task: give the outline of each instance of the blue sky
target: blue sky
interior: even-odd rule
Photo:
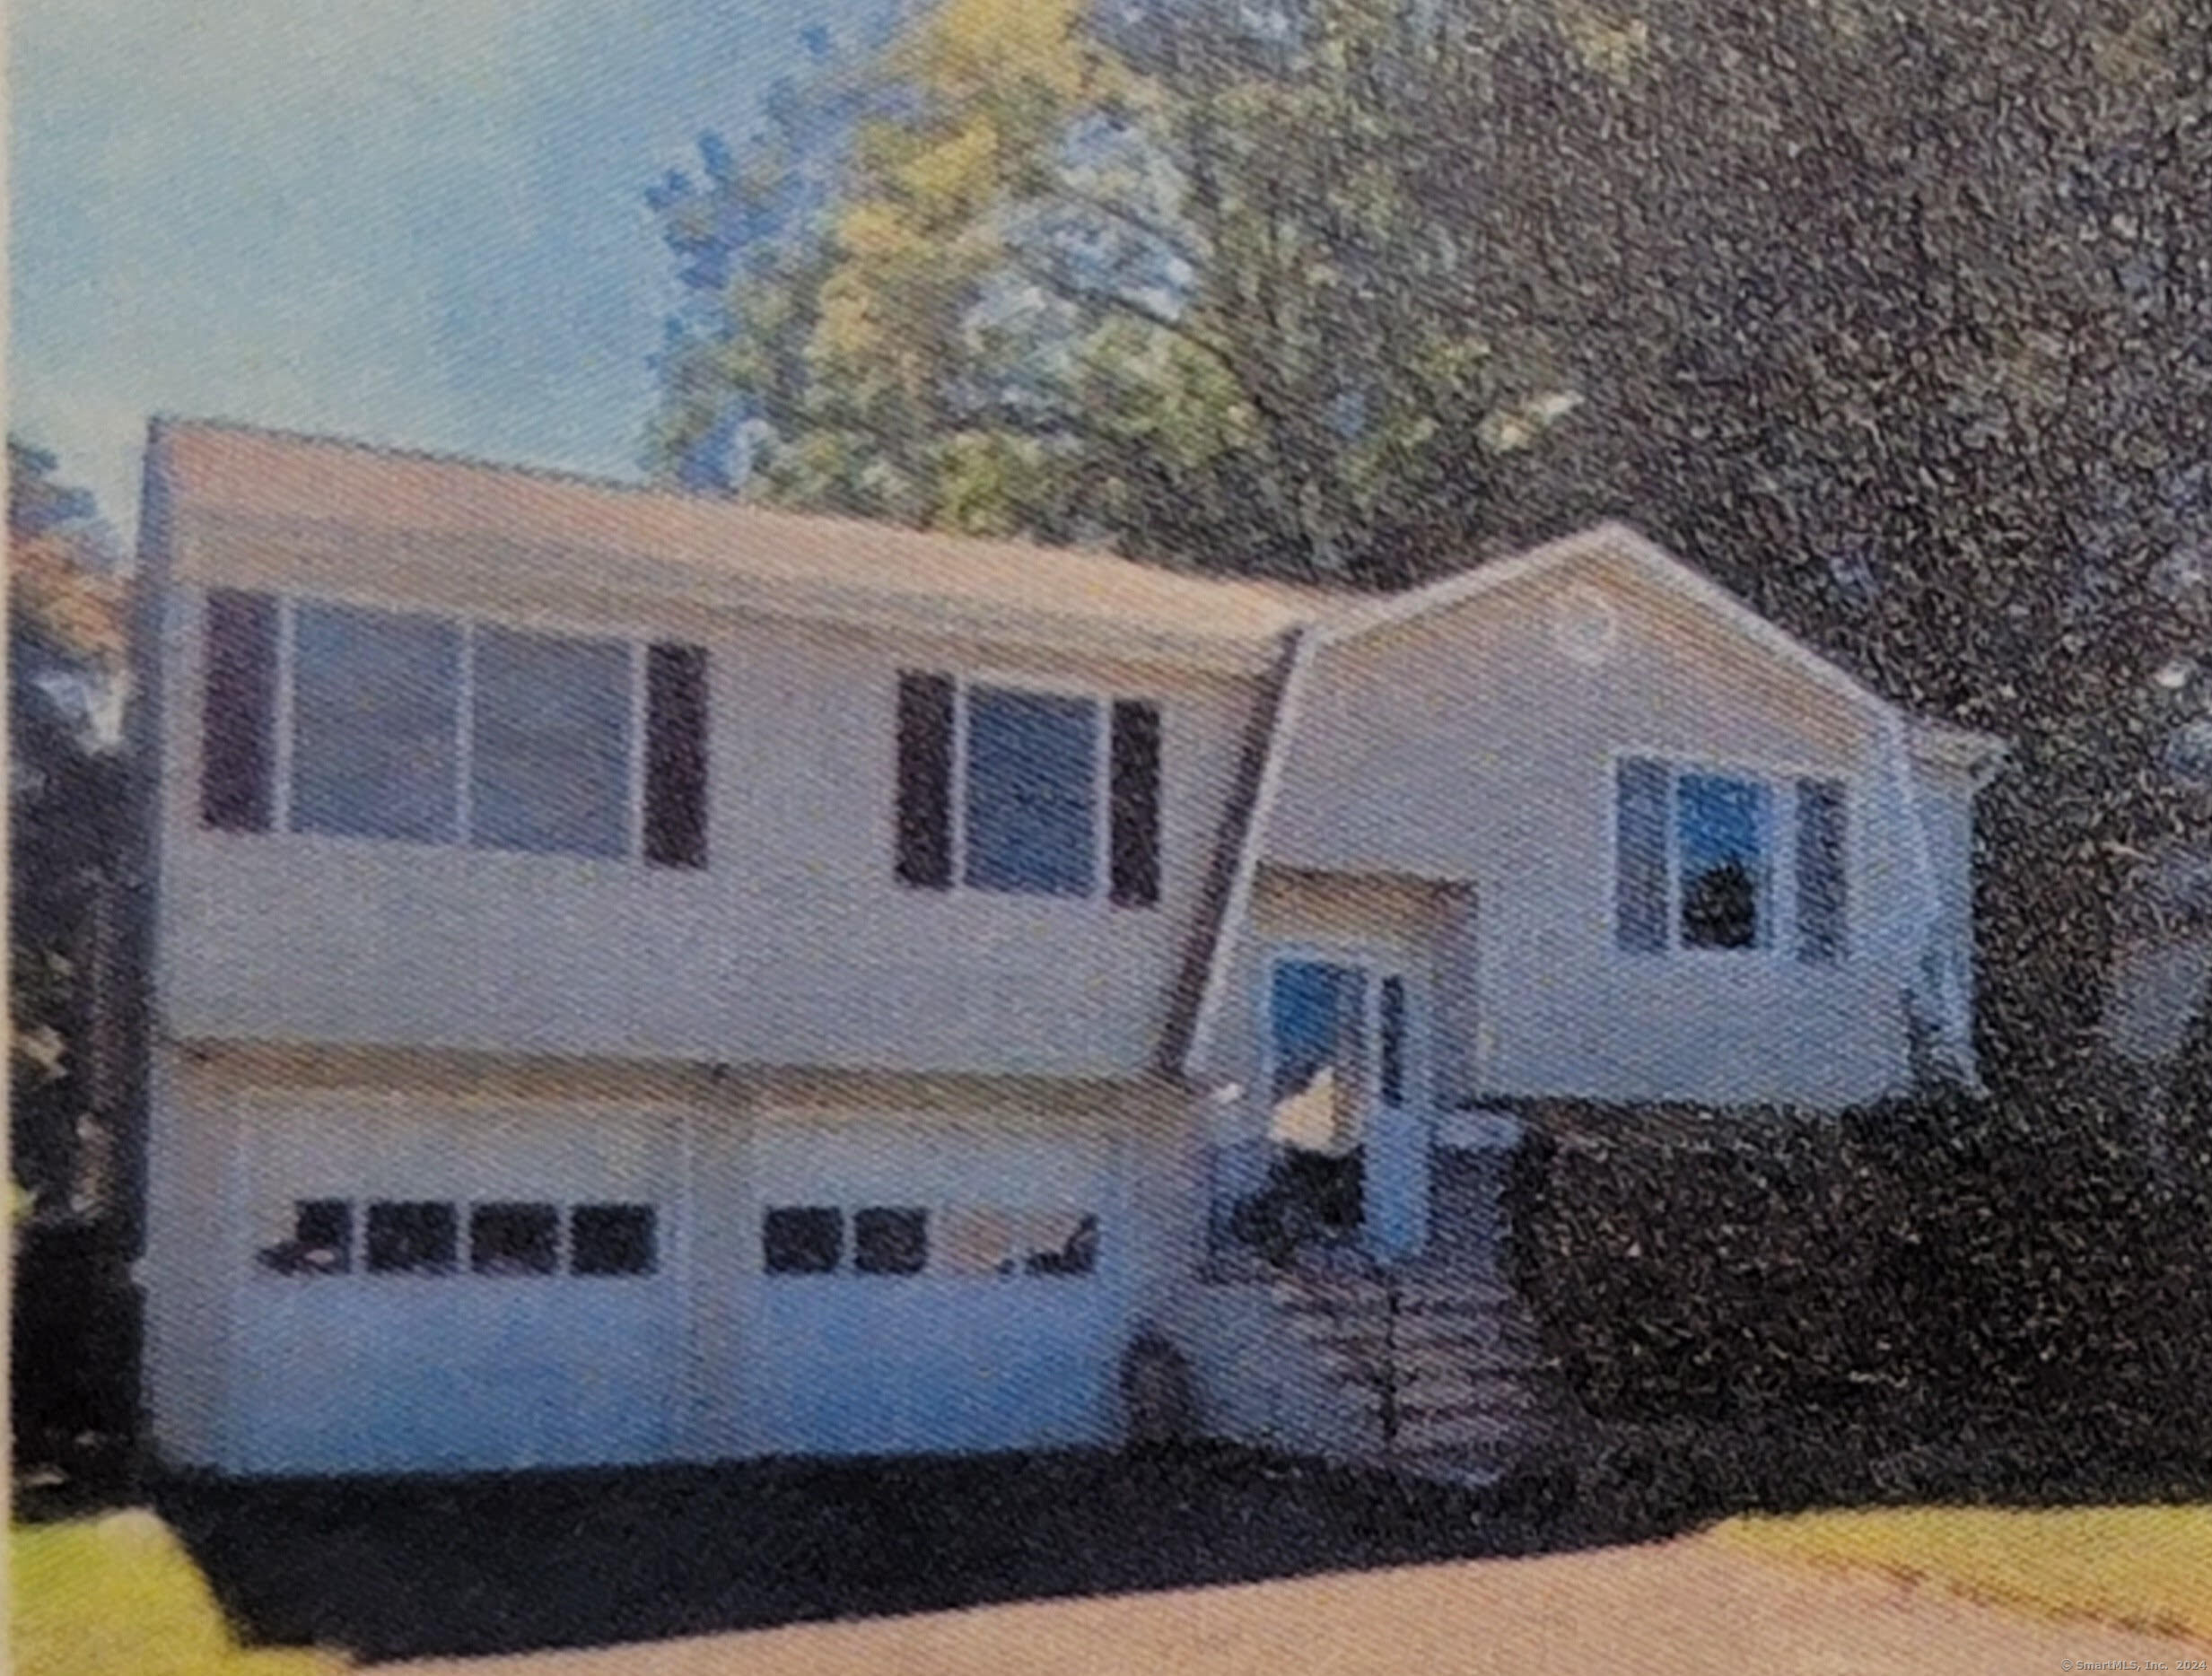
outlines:
[[[65,476],[95,488],[109,518],[127,527],[135,510],[136,457],[149,413],[209,415],[627,476],[651,398],[650,357],[673,290],[641,193],[709,127],[738,137],[751,127],[760,93],[802,62],[801,30],[820,23],[844,33],[883,0],[32,0],[12,9],[10,426],[61,452]]]

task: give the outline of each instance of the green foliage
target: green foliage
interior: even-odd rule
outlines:
[[[1983,1436],[2021,1445],[2036,1457],[2117,1471],[2199,1460],[2212,1436],[2200,1407],[2173,1397],[2212,1374],[2210,1279],[2189,1234],[2208,1207],[2201,1177],[2161,1182],[2130,1141],[2127,1108],[2054,1113],[1964,1100],[1880,1106],[1831,1121],[1767,1110],[1658,1113],[1563,1107],[1545,1113],[1542,1141],[1519,1158],[1514,1188],[1515,1267],[1563,1371],[1601,1419],[1648,1422],[1682,1418],[1842,1426],[1899,1446]]]
[[[117,873],[125,842],[123,764],[109,720],[122,676],[121,586],[112,573],[113,543],[88,493],[62,485],[54,457],[11,437],[9,446],[10,612],[12,1153],[15,1178],[44,1209],[68,1205],[78,1177],[80,1124],[90,1097],[84,1053],[96,903]]]
[[[2212,229],[2200,209],[2212,169],[2212,67],[2179,0],[2115,11],[2089,0],[1720,7],[1698,0],[1300,0],[1267,9],[1199,1],[949,1],[922,9],[869,71],[886,88],[822,215],[734,277],[724,300],[730,349],[670,404],[749,403],[758,441],[749,494],[932,527],[1110,543],[1133,557],[1378,587],[1414,581],[1602,516],[1626,516],[1900,703],[2011,738],[2012,763],[1981,803],[1984,1057],[2010,1090],[2066,1086],[2094,1042],[2107,957],[2133,861],[2212,819],[2212,777],[2178,784],[2165,760],[2176,727],[2212,715],[2212,659],[2159,687],[2148,677],[2212,633]]]

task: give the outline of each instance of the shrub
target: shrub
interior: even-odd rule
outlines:
[[[1599,1419],[1639,1424],[1690,1419],[1741,1425],[1776,1416],[1848,1424],[1873,1448],[2003,1439],[2065,1472],[2132,1473],[2201,1459],[2212,1436],[2202,1396],[2212,1371],[2212,1313],[2200,1195],[2158,1178],[2113,1101],[2072,1100],[2048,1118],[1998,1102],[1953,1098],[1888,1104],[1826,1119],[1776,1109],[1717,1111],[1558,1104],[1528,1109],[1534,1137],[1518,1153],[1510,1185],[1514,1272],[1553,1357],[1583,1403]]]

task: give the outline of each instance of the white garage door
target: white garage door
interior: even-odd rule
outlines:
[[[243,1135],[227,1457],[248,1471],[472,1470],[638,1462],[667,1453],[673,1381],[680,1353],[676,1279],[680,1121],[669,1114],[616,1108],[446,1107],[397,1101],[288,1104],[250,1113]]]
[[[993,1132],[990,1128],[872,1121],[835,1123],[764,1122],[756,1142],[751,1331],[739,1349],[761,1446],[769,1453],[840,1453],[984,1450],[1105,1443],[1116,1432],[1116,1366],[1127,1333],[1128,1264],[1107,1146],[1102,1139]]]

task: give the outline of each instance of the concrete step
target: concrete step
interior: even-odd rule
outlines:
[[[1543,1398],[1517,1379],[1500,1377],[1473,1382],[1456,1387],[1434,1386],[1401,1389],[1395,1395],[1396,1412],[1402,1424],[1415,1417],[1427,1423],[1447,1423],[1456,1418],[1478,1416],[1532,1416],[1546,1410]],[[1364,1415],[1378,1418],[1384,1408],[1382,1391],[1370,1387],[1347,1387]]]
[[[1515,1449],[1449,1446],[1369,1452],[1360,1462],[1371,1470],[1464,1488],[1481,1488],[1499,1483],[1521,1457]]]
[[[1390,1301],[1389,1290],[1375,1280],[1323,1278],[1279,1280],[1272,1285],[1273,1296],[1280,1305],[1300,1313],[1387,1314]],[[1521,1300],[1507,1287],[1464,1281],[1404,1284],[1399,1288],[1398,1304],[1402,1315],[1466,1316],[1519,1310]]]
[[[1530,1379],[1547,1372],[1547,1363],[1532,1349],[1491,1343],[1447,1344],[1400,1348],[1394,1357],[1379,1341],[1330,1340],[1310,1343],[1322,1366],[1337,1377],[1373,1383],[1387,1375],[1402,1384],[1444,1384],[1499,1377]]]

